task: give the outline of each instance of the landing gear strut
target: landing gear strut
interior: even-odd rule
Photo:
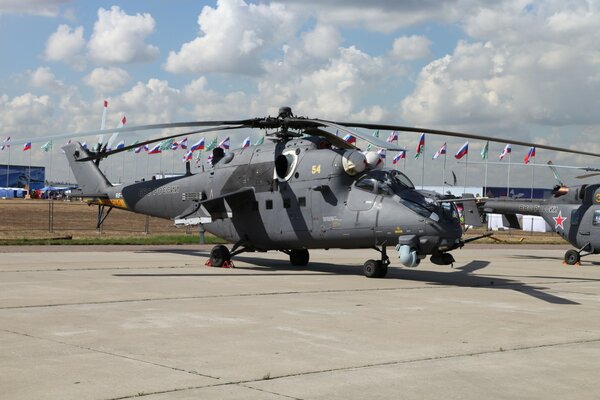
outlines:
[[[386,252],[386,247],[383,245],[381,250],[376,247],[373,248],[381,253],[381,260],[368,260],[364,263],[363,268],[364,275],[369,278],[382,278],[386,276],[388,271],[388,266],[390,262]]]
[[[593,250],[590,245],[590,243],[588,243],[581,248],[577,250],[575,249],[571,249],[566,252],[564,256],[564,263],[570,265],[580,265],[580,261],[581,257],[586,256],[592,254]],[[587,249],[588,253],[582,254]]]

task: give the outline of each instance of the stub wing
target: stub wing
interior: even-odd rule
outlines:
[[[232,218],[236,209],[239,209],[242,204],[255,201],[254,188],[244,188],[216,197],[202,199],[202,193],[184,193],[184,199],[193,202],[184,212],[175,218],[175,225],[193,225],[201,223],[209,223],[215,220],[220,219]]]

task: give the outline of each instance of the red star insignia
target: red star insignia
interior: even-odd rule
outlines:
[[[567,220],[567,217],[563,217],[562,214],[562,210],[560,210],[557,216],[552,218],[555,220],[555,229],[557,229],[559,227],[563,229],[564,229],[563,223]]]

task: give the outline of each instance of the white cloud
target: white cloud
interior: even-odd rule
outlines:
[[[178,52],[170,52],[165,65],[167,71],[175,73],[234,72],[244,74],[252,74],[260,70],[260,57],[267,51],[284,42],[292,35],[296,28],[293,14],[284,7],[277,4],[247,4],[242,0],[218,0],[216,8],[205,6],[198,18],[201,35],[189,42],[183,44]]]
[[[49,67],[40,67],[35,70],[30,72],[30,85],[34,87],[42,88],[47,89],[52,91],[61,89],[65,86],[60,80],[56,79],[55,75],[52,73]]]
[[[333,27],[329,25],[318,24],[312,31],[307,32],[302,35],[302,39],[303,49],[306,54],[313,57],[322,58],[329,58],[336,55],[339,51],[339,48],[342,38],[339,32]]]
[[[542,136],[543,127],[600,125],[600,98],[596,95],[600,90],[600,53],[597,44],[600,39],[600,10],[586,5],[567,7],[561,2],[535,3],[535,7],[524,7],[522,3],[514,1],[487,8],[480,7],[465,17],[464,30],[476,40],[459,43],[451,54],[432,62],[422,69],[417,80],[415,90],[402,101],[402,114],[409,122],[419,125],[440,125],[479,126],[509,132],[523,132],[524,128],[534,126],[532,135]],[[572,135],[564,135],[561,139],[565,145],[572,142]]]
[[[106,94],[111,93],[123,87],[130,79],[129,74],[123,69],[114,67],[104,68],[98,67],[100,68],[96,68],[83,78],[84,83],[100,93]]]
[[[51,100],[48,95],[37,96],[30,93],[25,94],[11,98],[6,95],[0,96],[0,126],[2,126],[3,132],[14,133],[13,140],[17,135],[30,136],[31,129],[35,130],[46,126],[45,122],[51,117],[53,112]]]
[[[396,39],[393,44],[392,53],[391,51],[393,57],[400,60],[415,60],[427,57],[432,53],[430,51],[431,41],[423,36],[415,35],[410,36],[403,36]]]
[[[94,26],[94,30],[88,44],[89,56],[97,63],[125,63],[154,61],[159,55],[159,49],[153,45],[145,44],[145,39],[155,30],[155,21],[151,15],[146,13],[142,14],[128,15],[117,6],[113,6],[110,10],[99,8],[98,13],[98,19]]]
[[[62,5],[71,2],[71,0],[2,0],[0,3],[0,14],[24,14],[45,16],[50,17],[54,17],[58,15]]]
[[[47,41],[44,56],[48,61],[62,61],[73,64],[79,65],[82,61],[80,52],[85,45],[85,41],[83,37],[83,27],[78,27],[73,30],[69,25],[60,24],[57,31],[51,34]]]

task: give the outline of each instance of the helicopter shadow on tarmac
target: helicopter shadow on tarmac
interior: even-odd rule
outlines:
[[[563,257],[559,257],[543,255],[513,255],[508,257],[513,259],[528,260],[556,260],[561,262],[565,259]],[[582,259],[581,262],[586,264],[590,264],[594,266],[596,266],[600,265],[600,262],[596,261],[591,261]]]
[[[579,303],[545,292],[550,288],[528,284],[515,279],[509,279],[491,275],[475,275],[475,273],[487,267],[491,262],[482,260],[473,260],[461,266],[441,271],[436,271],[413,269],[390,268],[386,279],[397,279],[405,281],[411,281],[424,282],[431,285],[514,290],[546,302],[554,304],[575,305]],[[206,272],[190,273],[152,273],[130,274],[114,274],[114,276],[157,277],[169,277],[246,276],[250,277],[304,275],[313,275],[317,273],[329,274],[324,276],[349,275],[363,275],[362,266],[358,265],[344,265],[320,262],[311,262],[308,267],[291,266],[286,260],[268,259],[249,256],[238,256],[234,259],[254,266],[235,267],[235,271],[227,274]],[[208,258],[209,252],[200,250],[162,250],[146,250],[150,252],[157,252],[174,253]],[[552,279],[565,279],[572,280],[572,277],[552,277]],[[591,279],[582,279],[588,281]]]

